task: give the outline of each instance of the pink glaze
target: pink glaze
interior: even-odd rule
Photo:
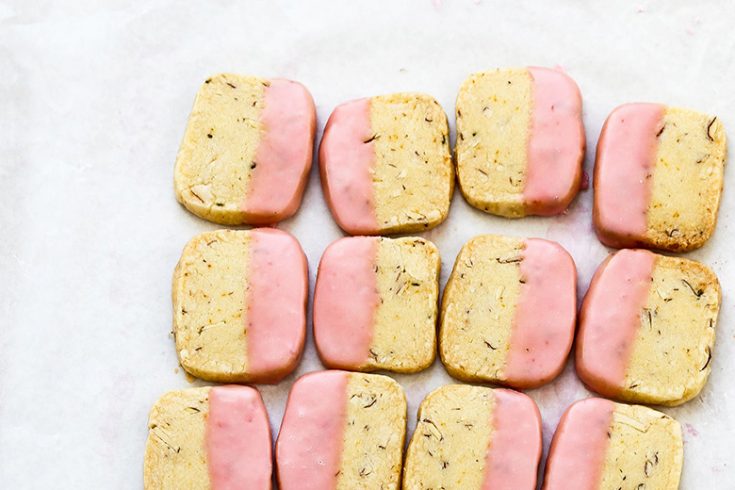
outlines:
[[[325,365],[335,368],[354,369],[363,365],[368,359],[373,333],[375,313],[379,303],[375,269],[379,244],[379,239],[370,237],[348,237],[336,241],[326,249],[320,263],[314,297],[313,317],[315,342],[320,356]]]
[[[247,386],[220,386],[211,388],[209,395],[209,412],[207,417],[206,438],[206,452],[212,490],[271,489],[272,464],[270,427],[266,410],[258,391]]]
[[[346,423],[348,373],[343,371],[322,371],[305,375],[295,382],[289,395],[276,447],[276,455],[280,490],[335,490],[339,470],[343,444],[343,436]]]
[[[590,398],[576,402],[570,406],[562,417],[553,438],[547,462],[543,490],[595,490],[599,488],[609,439],[608,434],[611,425],[614,408],[613,402],[599,398]]]
[[[264,228],[252,230],[251,257],[248,282],[250,287],[246,319],[248,369],[260,382],[277,382],[295,368],[304,346],[306,325],[306,306],[308,291],[307,262],[299,243],[288,233],[273,229]]]
[[[625,374],[637,332],[640,325],[642,310],[646,304],[651,285],[652,274],[655,266],[656,255],[648,251],[624,249],[614,254],[604,263],[596,271],[584,300],[580,315],[580,325],[576,351],[576,370],[582,381],[596,391],[609,396],[615,396],[624,382]]]
[[[587,171],[583,171],[580,186],[580,190],[585,191],[589,189],[590,179],[589,175]]]
[[[541,418],[538,408],[531,398],[521,393],[504,389],[494,389],[495,405],[492,422],[494,430],[486,456],[485,473],[482,490],[535,490],[536,486],[538,466],[542,449]]]
[[[582,101],[580,92],[575,82],[563,72],[548,68],[528,67],[532,80],[532,96],[533,100],[530,132],[528,140],[528,156],[527,179],[523,192],[524,200],[530,213],[545,216],[558,214],[564,211],[578,191],[585,146],[585,136],[582,118]]]
[[[523,260],[520,264],[522,283],[515,315],[509,350],[504,373],[509,385],[525,388],[538,386],[551,380],[560,373],[571,349],[576,320],[576,267],[570,255],[557,243],[541,239],[527,239],[523,252]]]
[[[308,90],[300,83],[281,79],[273,79],[265,89],[263,110],[260,115],[260,122],[262,129],[261,140],[255,155],[255,167],[247,196],[243,204],[243,209],[252,216],[249,223],[273,223],[294,215],[299,206],[311,165],[316,118],[314,102]]]
[[[594,220],[598,235],[603,243],[612,246],[619,246],[627,244],[644,235],[647,229],[647,211],[651,197],[652,175],[658,143],[657,135],[661,127],[665,107],[658,104],[639,103],[623,105],[617,108],[609,115],[603,127],[598,144],[594,176]]]
[[[342,104],[335,108],[326,125],[319,152],[321,178],[326,200],[338,225],[346,232],[352,234],[371,234],[376,232],[377,227],[372,179],[372,172],[375,162],[374,142],[369,141],[373,135],[371,126],[370,107],[370,99],[365,98]]]

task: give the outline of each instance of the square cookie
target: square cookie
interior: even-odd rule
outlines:
[[[637,103],[619,106],[608,116],[599,138],[594,175],[594,223],[599,238],[606,245],[619,248],[642,247],[682,252],[699,248],[710,238],[715,227],[723,183],[724,166],[726,155],[726,138],[723,125],[717,117],[689,110],[648,103]]]
[[[177,200],[197,216],[221,224],[271,224],[293,216],[299,207],[311,165],[316,118],[315,108],[311,95],[303,85],[289,80],[260,78],[230,74],[218,74],[206,80],[197,94],[187,127],[176,159],[174,184]]]
[[[582,99],[576,83],[560,70],[535,67],[500,69],[472,74],[464,82],[460,88],[456,104],[457,137],[455,150],[460,188],[466,200],[473,206],[488,213],[513,218],[529,215],[554,215],[563,212],[579,191],[585,148],[585,136],[582,118]]]
[[[543,490],[587,489],[592,490],[624,489],[641,490],[653,489],[670,490],[678,489],[683,460],[683,446],[679,422],[665,414],[643,406],[619,404],[600,398],[589,398],[577,402],[570,406],[562,417],[554,435],[547,460]]]
[[[415,232],[433,228],[447,217],[454,184],[454,173],[449,147],[448,125],[445,113],[436,100],[428,95],[411,93],[399,93],[362,99],[345,103],[335,108],[326,125],[319,151],[321,179],[325,197],[337,223],[346,233],[368,235]]]
[[[441,311],[440,356],[451,376],[468,381],[485,381],[523,388],[540,386],[556,377],[561,371],[571,348],[576,318],[576,268],[570,255],[557,243],[541,239],[524,239],[483,234],[470,240],[461,249],[444,292]]]
[[[322,371],[305,375],[295,382],[290,391],[276,446],[277,473],[280,490],[347,490],[356,489],[395,490],[399,489],[406,427],[406,399],[399,384],[387,376],[339,371]]]
[[[314,296],[314,337],[321,360],[327,367],[362,371],[383,370],[408,373],[422,370],[434,363],[436,348],[436,328],[438,305],[440,258],[437,248],[429,241],[415,237],[394,239],[379,237],[347,237],[332,243],[324,252],[319,267]]]
[[[576,348],[576,368],[580,377],[590,388],[607,397],[628,401],[666,405],[678,405],[695,397],[705,385],[710,372],[721,293],[718,279],[708,267],[696,261],[660,255],[644,250],[625,249],[613,254],[597,269],[582,305]]]
[[[290,373],[297,365],[304,347],[306,324],[306,306],[308,291],[307,264],[303,251],[294,237],[285,232],[267,228],[245,231],[222,230],[200,234],[192,239],[185,247],[174,274],[173,285],[174,334],[179,361],[185,370],[196,377],[216,382],[277,382]]]
[[[540,413],[534,401],[526,395],[510,390],[464,385],[447,385],[434,390],[422,402],[419,409],[417,425],[407,451],[403,480],[403,490],[448,489],[478,490],[492,489],[535,490],[542,447]]]
[[[150,413],[144,464],[144,490],[167,490],[225,488],[245,488],[255,490],[271,490],[272,472],[271,434],[267,413],[259,392],[253,388],[244,386],[218,386],[186,389],[167,393],[156,402]]]

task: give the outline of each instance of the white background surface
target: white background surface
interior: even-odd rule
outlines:
[[[170,277],[184,243],[196,233],[218,228],[187,213],[173,199],[172,165],[196,89],[207,76],[220,71],[292,78],[303,82],[315,95],[320,131],[333,106],[348,99],[402,90],[426,91],[439,99],[453,123],[454,99],[460,83],[470,72],[500,66],[560,64],[582,87],[589,149],[585,165],[590,171],[597,135],[606,114],[617,104],[632,101],[658,101],[717,113],[735,139],[735,2],[658,1],[620,2],[569,0],[560,2],[424,1],[318,2],[194,2],[154,0],[131,5],[126,2],[0,0],[0,453],[0,487],[10,489],[140,489],[148,407],[165,391],[192,385],[177,366],[171,331]],[[681,408],[663,410],[682,421],[685,440],[684,489],[735,489],[735,369],[732,244],[735,213],[735,177],[729,168],[718,228],[710,244],[688,256],[706,262],[718,273],[725,293],[710,381],[701,395]],[[606,252],[590,230],[591,191],[583,192],[566,215],[551,219],[506,220],[474,211],[456,192],[448,221],[424,236],[436,242],[443,258],[442,286],[462,243],[477,234],[488,232],[547,237],[561,242],[574,256],[580,273],[580,295]],[[323,201],[317,173],[313,170],[301,212],[280,226],[296,235],[308,255],[312,287],[320,254],[328,243],[341,235]],[[571,361],[561,377],[545,387],[529,392],[542,408],[545,448],[564,407],[588,393],[576,379]],[[429,390],[451,381],[439,362],[419,375],[395,376],[407,391],[411,431],[418,403]],[[311,337],[298,372],[277,386],[261,387],[277,434],[288,388],[297,375],[320,368]]]

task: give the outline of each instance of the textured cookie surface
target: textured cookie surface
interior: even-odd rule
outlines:
[[[560,373],[571,347],[576,315],[576,269],[570,255],[555,242],[539,239],[522,239],[490,235],[483,235],[470,240],[460,251],[443,295],[440,334],[440,357],[452,376],[468,381],[490,381],[517,387],[533,387],[548,382]]]
[[[427,95],[401,93],[351,101],[338,106],[329,118],[319,150],[320,168],[323,189],[334,218],[341,228],[351,234],[381,234],[420,231],[434,227],[443,221],[447,216],[454,183],[454,174],[449,148],[448,125],[445,113],[435,99]]]
[[[457,126],[456,159],[460,189],[470,204],[489,213],[510,217],[520,217],[531,214],[540,215],[551,215],[563,212],[578,192],[585,146],[581,96],[575,82],[560,71],[544,68],[527,68],[501,69],[473,74],[465,80],[459,91],[456,110]]]
[[[598,398],[590,398],[575,403],[564,414],[555,433],[547,462],[544,486],[545,490],[577,489],[604,490],[612,489],[637,490],[651,489],[662,490],[678,490],[683,458],[683,447],[679,423],[672,418],[658,411],[642,406],[620,404]]]
[[[606,396],[622,400],[667,405],[678,405],[696,396],[704,386],[710,373],[717,319],[721,295],[718,279],[710,269],[701,263],[686,259],[659,255],[643,250],[621,250],[604,262],[595,274],[583,304],[576,350],[576,366],[579,376],[589,387]]]
[[[212,489],[219,490],[238,488],[269,490],[271,486],[272,465],[270,428],[266,410],[259,393],[253,388],[242,386],[221,386],[212,388],[195,388],[170,392],[160,398],[151,410],[144,465],[144,489],[149,490]]]
[[[676,251],[687,251],[701,247],[710,237],[715,227],[723,183],[724,166],[726,155],[726,138],[724,128],[717,117],[683,109],[654,104],[628,104],[616,108],[609,116],[602,130],[598,144],[594,180],[594,222],[599,239],[607,245],[617,247],[632,247],[639,246]]]
[[[292,386],[276,446],[279,487],[283,490],[300,490],[399,489],[406,421],[406,401],[401,386],[386,376],[338,371],[323,371],[304,375]]]
[[[175,271],[173,285],[174,332],[179,360],[186,371],[203,379],[223,382],[276,382],[294,370],[303,349],[305,337],[305,313],[308,288],[306,259],[297,241],[286,232],[264,228],[247,231],[222,230],[198,235],[187,244]]]
[[[417,426],[408,448],[403,477],[403,490],[420,490],[432,488],[479,490],[486,488],[516,490],[535,490],[537,469],[541,453],[541,419],[535,403],[528,396],[509,390],[463,385],[448,385],[436,389],[425,398],[419,409]]]
[[[174,182],[177,199],[191,212],[202,218],[222,224],[261,224],[277,222],[294,214],[299,206],[311,164],[315,122],[315,108],[310,93],[300,83],[279,79],[267,79],[229,74],[220,74],[207,79],[197,95],[176,161]]]
[[[370,237],[347,237],[334,242],[325,252],[320,263],[314,298],[314,337],[321,358],[327,367],[367,371],[381,369],[399,372],[415,372],[426,368],[434,361],[436,348],[436,324],[437,320],[440,258],[437,248],[430,242],[421,238],[410,237],[397,239]]]

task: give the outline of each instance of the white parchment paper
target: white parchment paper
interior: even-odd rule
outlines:
[[[297,79],[311,89],[318,107],[319,134],[333,106],[351,98],[400,91],[424,91],[439,99],[453,124],[454,101],[459,84],[470,72],[499,66],[560,65],[580,84],[588,140],[587,171],[591,168],[597,136],[606,114],[618,104],[631,101],[658,101],[717,113],[735,138],[735,3],[728,1],[476,1],[266,2],[152,0],[145,2],[105,1],[1,0],[0,5],[0,443],[0,487],[10,489],[142,489],[142,464],[148,409],[163,392],[192,385],[178,366],[171,334],[170,277],[182,247],[195,233],[218,228],[187,213],[175,202],[172,187],[173,162],[197,87],[207,76],[222,71]],[[684,489],[735,489],[735,355],[733,322],[735,183],[730,168],[716,235],[703,249],[687,255],[711,265],[721,278],[724,294],[710,381],[700,396],[680,408],[663,410],[682,422],[685,440]],[[586,191],[562,217],[507,220],[473,210],[456,192],[448,221],[423,236],[437,243],[443,260],[442,286],[461,245],[474,235],[486,232],[545,237],[561,242],[575,258],[580,274],[579,294],[583,294],[595,267],[607,254],[590,230],[591,191]],[[313,170],[300,213],[280,226],[296,235],[308,255],[312,290],[318,261],[325,246],[341,235],[324,204],[317,173]],[[589,395],[575,376],[571,361],[562,376],[547,386],[529,392],[542,409],[546,450],[560,414],[571,402]],[[427,372],[395,377],[407,392],[411,432],[418,403],[433,388],[452,381],[438,361]],[[289,386],[298,375],[321,368],[310,336],[304,358],[296,373],[279,385],[261,387],[276,435]]]

